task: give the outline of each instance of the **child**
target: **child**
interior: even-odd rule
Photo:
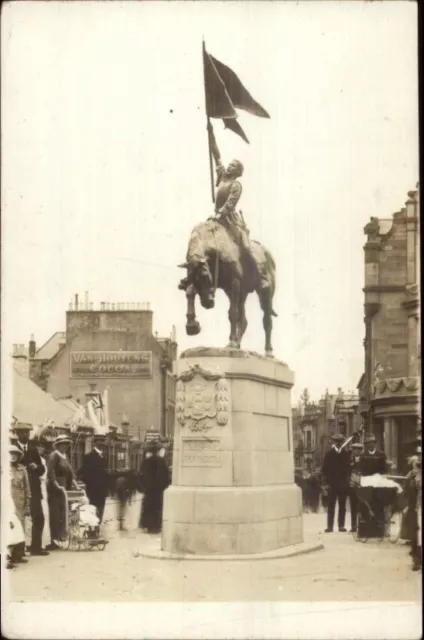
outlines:
[[[29,561],[25,557],[25,517],[29,516],[30,512],[30,495],[29,482],[26,469],[19,462],[23,455],[18,447],[11,445],[9,449],[10,457],[10,487],[9,520],[8,561],[7,568],[14,568],[16,563],[26,563]]]

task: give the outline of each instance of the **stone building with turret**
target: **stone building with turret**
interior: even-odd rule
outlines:
[[[419,244],[419,184],[416,189],[409,192],[405,207],[387,219],[372,218],[363,230],[367,238],[364,248],[365,265],[364,308],[365,315],[364,362],[364,373],[358,385],[360,395],[361,411],[367,429],[374,433],[388,456],[399,471],[404,471],[406,458],[411,452],[411,444],[421,431],[420,414],[420,330],[419,315],[420,311],[419,288],[420,257]]]
[[[30,379],[56,399],[72,398],[83,403],[93,393],[107,391],[109,416],[111,423],[136,438],[143,439],[146,432],[153,427],[164,436],[172,435],[174,418],[175,386],[172,368],[177,352],[175,328],[167,338],[159,338],[153,331],[153,314],[148,303],[101,303],[96,309],[86,295],[83,304],[76,295],[66,314],[66,331],[55,333],[44,345],[37,349],[34,338],[29,342],[28,371]]]

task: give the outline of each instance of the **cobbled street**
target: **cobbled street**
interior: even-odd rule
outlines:
[[[143,548],[159,547],[161,537],[147,535],[137,528],[141,498],[136,498],[128,509],[127,532],[118,533],[115,517],[116,504],[109,502],[106,509],[104,532],[110,542],[104,551],[58,551],[45,558],[31,557],[28,564],[9,572],[12,600],[16,602],[59,601],[169,602],[280,601],[420,601],[421,572],[413,573],[407,546],[376,541],[356,542],[350,533],[325,534],[326,517],[324,513],[304,514],[304,536],[306,541],[321,540],[325,546],[323,550],[287,559],[252,561],[174,561],[146,558],[138,555]]]

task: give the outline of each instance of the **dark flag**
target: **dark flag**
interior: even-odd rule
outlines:
[[[253,115],[268,118],[270,117],[266,111],[251,95],[243,85],[236,74],[228,67],[209,54],[204,49],[204,65],[206,100],[207,117],[222,118],[224,122],[225,127],[230,129],[241,137],[247,142],[249,142],[243,130],[236,120],[237,116],[236,108],[242,109]]]
[[[236,119],[224,118],[223,120],[225,127],[226,128],[231,130],[235,133],[239,135],[246,143],[250,144],[250,143],[247,137],[242,128]]]

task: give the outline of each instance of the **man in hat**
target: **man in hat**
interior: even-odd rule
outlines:
[[[383,474],[387,473],[387,462],[386,455],[381,451],[377,449],[377,438],[372,434],[365,437],[365,452],[362,454],[359,466],[359,471],[362,476],[370,476],[376,474]],[[385,519],[385,514],[384,505],[378,500],[378,496],[374,496],[372,500],[371,507],[375,517],[378,522],[383,523]],[[381,528],[381,524],[377,526]]]
[[[31,428],[26,425],[16,425],[15,428],[18,438],[16,445],[22,453],[22,457],[21,462],[26,468],[28,476],[31,494],[30,509],[30,514],[32,523],[31,534],[31,544],[30,549],[31,555],[41,556],[45,556],[49,555],[47,551],[42,548],[42,537],[45,521],[42,506],[41,476],[45,473],[45,468],[36,447],[31,443],[29,437]]]
[[[351,464],[350,487],[349,493],[351,517],[351,534],[357,530],[357,516],[358,502],[356,490],[359,483],[360,473],[361,457],[363,450],[363,445],[359,442],[354,442],[351,446]]]
[[[412,567],[414,571],[420,570],[422,565],[421,527],[422,517],[422,457],[421,440],[415,440],[415,455],[409,459],[411,469],[407,475],[404,489],[407,502],[407,506],[404,512],[405,523],[407,528],[407,536],[411,543],[410,555],[412,556]]]
[[[341,434],[335,434],[332,439],[334,444],[329,451],[325,453],[322,469],[322,473],[328,488],[327,528],[324,532],[333,532],[336,501],[338,503],[338,527],[340,532],[346,532],[345,523],[347,497],[349,492],[350,472],[350,456],[347,450],[341,446],[345,439]]]
[[[78,475],[84,483],[86,487],[86,491],[90,504],[95,505],[98,518],[102,522],[108,490],[108,477],[107,466],[104,454],[104,436],[95,435],[93,439],[93,447],[92,451],[84,456],[83,463],[78,473]]]
[[[377,441],[375,435],[371,434],[365,438],[365,442],[366,452],[361,456],[360,473],[365,476],[368,476],[376,474],[385,474],[387,471],[387,463],[386,456],[383,451],[378,450],[376,445]]]

